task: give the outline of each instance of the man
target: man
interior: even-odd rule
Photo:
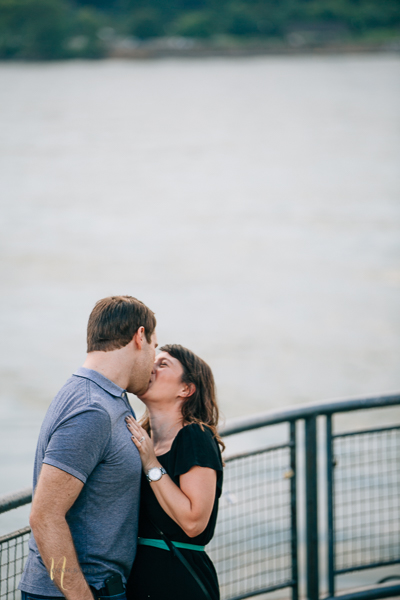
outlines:
[[[129,296],[112,296],[99,301],[90,315],[87,334],[88,352],[84,365],[69,379],[50,405],[40,431],[34,466],[34,495],[30,520],[32,534],[29,544],[29,554],[19,587],[22,591],[22,600],[36,597],[81,600],[114,596],[115,600],[125,599],[124,587],[135,556],[136,548],[141,469],[140,457],[125,423],[125,416],[133,414],[125,391],[140,395],[147,390],[155,357],[156,339],[154,313],[138,300]]]

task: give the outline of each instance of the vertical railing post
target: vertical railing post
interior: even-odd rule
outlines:
[[[308,600],[318,600],[319,596],[319,572],[318,549],[318,493],[317,470],[317,417],[314,415],[305,419],[305,458],[306,488],[306,571],[307,596]]]
[[[327,509],[328,531],[328,588],[330,597],[334,597],[335,593],[334,558],[334,519],[333,514],[334,508],[333,504],[334,484],[333,478],[334,462],[333,452],[332,431],[332,416],[327,414],[326,421],[326,450],[327,464],[326,468],[327,478]]]
[[[297,450],[296,443],[296,421],[290,421],[290,465],[292,476],[290,482],[291,506],[291,545],[292,567],[292,579],[294,583],[292,586],[292,600],[298,600],[299,585],[298,578],[298,550],[297,527],[297,500],[296,481],[297,477],[296,462],[296,454]]]

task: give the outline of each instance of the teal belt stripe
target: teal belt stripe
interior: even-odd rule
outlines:
[[[139,536],[138,540],[138,544],[141,545],[150,546],[166,550],[169,550],[169,548],[165,541],[158,539],[140,538]],[[181,548],[198,551],[205,551],[205,546],[196,545],[177,542],[171,542],[176,547]]]

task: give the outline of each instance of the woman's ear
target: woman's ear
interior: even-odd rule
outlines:
[[[196,390],[196,387],[194,383],[188,383],[190,384],[186,384],[186,388],[184,393],[183,394],[184,397],[188,398],[194,394]]]

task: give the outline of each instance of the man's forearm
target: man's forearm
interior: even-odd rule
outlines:
[[[93,596],[79,565],[71,533],[65,518],[48,516],[38,519],[32,526],[32,530],[42,559],[49,573],[50,577],[63,594],[69,600],[93,600]]]

